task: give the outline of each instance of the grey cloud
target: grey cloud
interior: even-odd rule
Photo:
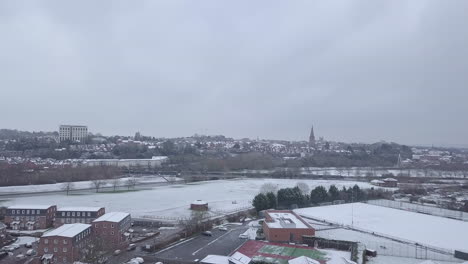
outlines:
[[[28,2],[24,1],[1,1],[0,6],[0,65],[1,113],[0,124],[4,127],[34,130],[53,130],[61,123],[77,123],[89,125],[91,131],[109,134],[132,134],[137,131],[156,136],[182,136],[196,133],[219,134],[235,137],[254,137],[299,140],[306,139],[309,127],[313,123],[318,134],[333,140],[372,142],[382,139],[411,144],[466,144],[468,103],[467,75],[468,53],[468,23],[464,13],[468,6],[467,1],[370,1],[182,1],[83,1],[75,2],[53,1]]]

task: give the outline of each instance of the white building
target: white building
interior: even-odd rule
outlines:
[[[84,163],[88,166],[110,166],[125,167],[129,168],[133,167],[150,168],[154,168],[161,167],[162,163],[166,162],[169,158],[165,156],[154,156],[150,159],[89,159]]]
[[[85,141],[88,135],[88,130],[87,126],[64,125],[60,125],[59,130],[59,140],[60,142],[65,141],[70,141],[77,142],[75,141],[81,142]]]

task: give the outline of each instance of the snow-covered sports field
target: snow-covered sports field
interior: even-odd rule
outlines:
[[[319,207],[305,208],[294,210],[300,215],[318,219],[322,219],[331,222],[354,227],[360,229],[372,232],[384,234],[388,236],[398,238],[449,250],[458,250],[468,251],[468,222],[456,220],[435,216],[378,206],[362,203],[354,203]]]
[[[133,217],[153,216],[164,217],[186,217],[190,215],[189,206],[192,201],[199,199],[207,201],[211,210],[218,214],[251,206],[251,200],[259,191],[261,186],[266,183],[272,183],[281,188],[295,186],[298,181],[307,183],[311,189],[318,185],[322,185],[327,188],[334,183],[339,189],[343,186],[350,187],[357,183],[361,188],[371,188],[370,184],[364,182],[321,180],[300,180],[278,179],[234,179],[232,180],[222,180],[160,186],[150,186],[146,189],[141,189],[128,192],[111,192],[93,193],[92,191],[74,192],[68,196],[64,193],[38,194],[31,196],[20,196],[2,197],[1,205],[5,206],[23,204],[55,204],[59,206],[105,206],[107,211],[122,211],[131,213]]]

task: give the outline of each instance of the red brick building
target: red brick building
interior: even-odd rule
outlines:
[[[190,206],[191,211],[192,210],[199,211],[208,211],[208,203],[204,201],[200,200],[195,200],[197,201],[192,202]]]
[[[46,233],[40,238],[38,248],[38,254],[41,258],[41,263],[45,264],[52,263],[54,264],[59,263],[61,264],[70,263],[81,259],[82,255],[81,254],[84,247],[90,242],[92,234],[91,225],[78,223],[76,224],[66,224]]]
[[[129,213],[119,212],[110,212],[112,213],[107,213],[92,222],[94,235],[103,240],[104,243],[113,249],[126,247],[129,242],[129,237],[127,232],[131,225],[131,218]]]
[[[15,206],[11,206],[7,208],[5,218],[5,223],[10,229],[17,230],[29,230],[44,229],[52,227],[55,214],[56,210],[56,205],[17,205]]]
[[[65,224],[82,223],[86,224],[90,224],[96,219],[105,214],[105,207],[59,207],[56,212],[54,222],[54,227],[58,227]]]
[[[306,235],[311,236],[315,236],[315,229],[309,224],[303,220],[300,216],[296,214],[292,211],[286,210],[269,210],[265,212],[265,220],[263,224],[263,229],[266,239],[271,242],[286,242],[303,243],[302,236]]]

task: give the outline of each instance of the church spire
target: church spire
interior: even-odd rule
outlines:
[[[311,128],[309,139],[309,147],[315,147],[316,142],[314,132],[313,125]]]

